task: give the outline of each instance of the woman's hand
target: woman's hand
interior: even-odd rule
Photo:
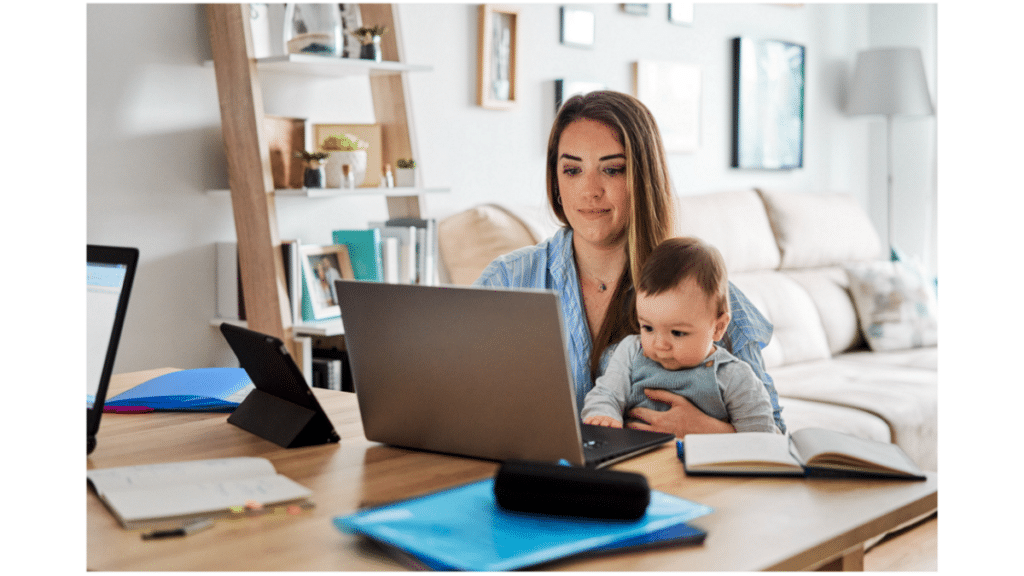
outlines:
[[[622,428],[622,423],[614,418],[607,416],[592,416],[585,419],[583,423],[585,424],[617,428]]]
[[[637,429],[654,431],[673,434],[679,438],[691,433],[728,433],[735,432],[735,428],[730,424],[714,418],[703,413],[684,397],[662,389],[645,389],[646,396],[651,400],[667,404],[671,407],[665,412],[639,407],[633,409],[627,414],[631,418],[642,421],[629,423],[629,427]]]

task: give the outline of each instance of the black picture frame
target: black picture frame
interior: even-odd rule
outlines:
[[[733,39],[733,112],[732,167],[742,169],[789,170],[803,167],[804,111],[806,50],[804,46],[790,42],[737,37]]]

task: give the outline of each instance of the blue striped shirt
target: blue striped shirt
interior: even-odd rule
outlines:
[[[563,322],[576,395],[577,409],[582,410],[585,395],[593,386],[594,381],[589,369],[589,360],[593,346],[584,311],[572,245],[572,229],[562,228],[549,239],[536,245],[521,248],[497,258],[486,267],[474,284],[485,287],[530,288],[554,290],[560,297]],[[770,341],[773,327],[739,289],[730,283],[730,303],[732,316],[723,341],[715,343],[749,364],[764,384],[772,403],[775,422],[782,432],[786,431],[773,382],[765,370],[761,350]],[[600,370],[604,371],[615,346],[610,346],[601,357]]]

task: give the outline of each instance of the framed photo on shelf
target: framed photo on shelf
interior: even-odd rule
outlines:
[[[302,271],[310,302],[314,319],[318,320],[340,316],[340,309],[337,299],[335,280],[355,278],[346,244],[325,246],[309,245],[300,245]]]
[[[517,104],[517,74],[518,10],[500,5],[483,4],[479,7],[478,104],[484,108],[500,110],[513,109]]]
[[[382,128],[380,124],[313,124],[312,128],[313,136],[313,149],[324,152],[324,141],[332,135],[345,134],[367,143],[367,165],[364,180],[360,183],[356,183],[356,187],[375,187],[379,186],[383,169]]]
[[[732,168],[781,170],[801,168],[803,159],[805,72],[805,47],[791,42],[745,38],[734,38],[734,87]]]

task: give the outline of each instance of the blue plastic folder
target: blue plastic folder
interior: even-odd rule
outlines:
[[[655,544],[660,539],[677,537],[683,532],[696,531],[682,526],[688,521],[712,512],[712,508],[657,491],[651,491],[651,502],[644,517],[635,521],[597,520],[515,513],[501,509],[495,502],[492,478],[413,499],[334,518],[335,527],[344,532],[362,534],[411,554],[430,568],[444,570],[502,571],[518,569],[588,552]]]
[[[153,378],[107,400],[104,407],[115,409],[128,406],[151,408],[155,410],[186,411],[229,412],[236,408],[254,386],[246,371],[241,368],[201,368],[173,372]]]

